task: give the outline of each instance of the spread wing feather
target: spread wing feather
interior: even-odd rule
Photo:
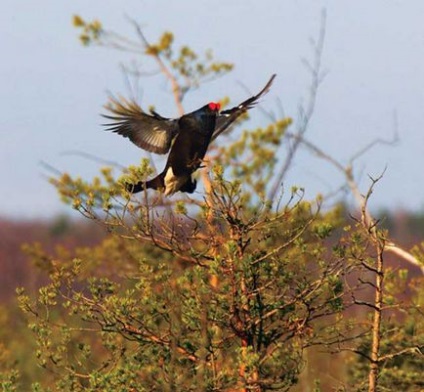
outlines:
[[[240,116],[255,105],[261,96],[262,96],[268,92],[276,76],[277,75],[273,74],[263,89],[257,94],[247,99],[237,106],[227,110],[222,111],[219,115],[216,120],[216,125],[212,140],[216,138],[223,132]]]
[[[106,130],[114,132],[128,138],[139,147],[147,151],[159,154],[165,154],[169,151],[172,141],[178,132],[178,125],[177,120],[163,117],[154,111],[149,114],[145,113],[137,103],[121,98],[119,101],[111,97],[109,102],[105,107],[111,114],[102,116],[112,121],[106,125]]]

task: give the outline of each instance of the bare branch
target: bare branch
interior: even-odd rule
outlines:
[[[158,65],[161,71],[169,81],[171,84],[172,91],[175,103],[177,107],[179,114],[182,115],[184,114],[184,109],[182,104],[183,90],[175,77],[171,72],[164,62],[159,54],[152,54]],[[141,41],[146,48],[150,48],[150,44],[146,38],[139,25],[134,19],[128,18],[133,25]]]
[[[126,167],[122,165],[115,161],[107,160],[99,157],[93,154],[77,150],[69,150],[61,153],[62,156],[79,156],[87,159],[101,164],[104,165],[116,167],[125,171]]]
[[[295,154],[300,146],[302,137],[306,132],[315,110],[315,106],[319,87],[324,77],[321,67],[321,60],[324,46],[326,27],[326,11],[324,8],[321,14],[320,30],[317,42],[313,41],[312,43],[314,54],[312,66],[308,61],[303,61],[304,64],[309,71],[312,77],[310,92],[306,109],[301,106],[299,112],[299,122],[298,129],[296,133],[297,136],[290,148],[286,159],[275,179],[269,195],[269,199],[273,200],[285,176],[292,164]]]
[[[380,362],[392,359],[399,356],[407,354],[418,355],[424,355],[424,352],[422,351],[423,347],[420,347],[416,346],[414,347],[410,347],[402,350],[398,352],[392,354],[388,354],[380,357],[379,360]]]
[[[392,139],[388,140],[380,138],[375,139],[358,151],[350,158],[349,162],[352,166],[353,162],[378,145],[395,146],[399,141],[399,137],[397,133],[395,133]]]
[[[385,250],[394,254],[400,257],[411,264],[417,267],[421,269],[421,271],[424,276],[424,265],[421,263],[410,253],[394,243],[394,242],[390,241],[385,243]]]
[[[361,193],[353,173],[353,168],[351,163],[345,166],[337,160],[307,139],[302,135],[290,133],[286,133],[286,136],[293,139],[298,140],[318,157],[328,162],[336,168],[345,177],[348,187],[354,198],[358,206],[364,215],[367,221],[371,221],[372,217],[366,204],[364,210],[364,197]],[[398,246],[393,242],[391,241],[386,243],[385,250],[397,255],[407,262],[419,268],[424,275],[424,266],[410,253]],[[394,145],[396,142],[395,138],[391,141],[379,139],[369,144],[374,146],[378,144]],[[360,154],[357,152],[348,162],[353,162]],[[364,148],[361,153],[361,154],[366,153]]]

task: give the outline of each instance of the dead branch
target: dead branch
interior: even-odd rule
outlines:
[[[411,347],[407,348],[395,353],[391,354],[387,354],[380,357],[379,360],[381,362],[388,360],[390,360],[394,358],[405,354],[418,355],[424,355],[424,352],[422,351],[422,347],[414,346],[416,347]]]
[[[306,132],[310,122],[314,113],[318,91],[318,89],[325,75],[322,71],[322,66],[321,62],[324,46],[326,27],[326,12],[324,8],[321,14],[320,30],[317,41],[311,40],[314,53],[312,66],[307,60],[303,60],[303,63],[308,70],[312,77],[308,102],[306,108],[300,107],[299,114],[299,124],[297,132],[292,145],[290,146],[287,157],[275,179],[274,183],[269,194],[269,199],[273,200],[286,174],[291,166],[297,151],[301,144],[302,137]]]
[[[83,158],[87,159],[100,164],[119,168],[125,171],[126,167],[122,165],[115,161],[113,161],[101,158],[93,154],[82,151],[76,150],[67,150],[69,151],[64,151],[60,154],[63,156],[79,156]]]
[[[286,133],[286,136],[293,139],[298,140],[307,148],[315,154],[319,158],[328,162],[338,170],[345,177],[347,185],[364,217],[367,221],[371,221],[372,217],[366,204],[363,196],[355,179],[353,172],[352,162],[372,147],[381,144],[389,145],[391,146],[398,142],[396,135],[392,140],[376,139],[350,158],[349,162],[345,167],[343,164],[307,139],[302,135],[290,133]],[[424,276],[424,267],[413,255],[396,244],[392,240],[385,243],[385,251],[395,254],[416,267],[419,267]]]
[[[179,114],[182,115],[184,114],[184,108],[182,104],[183,92],[182,88],[175,77],[166,65],[159,54],[151,54],[157,63],[161,71],[170,82],[175,103],[177,107]],[[134,20],[130,18],[130,21],[133,25],[143,45],[147,48],[151,46],[143,33],[141,28],[138,23]]]

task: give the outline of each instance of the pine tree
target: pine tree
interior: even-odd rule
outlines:
[[[51,179],[63,201],[87,218],[103,226],[108,235],[98,246],[68,252],[63,249],[53,255],[39,248],[27,249],[49,279],[36,295],[24,289],[19,289],[19,303],[26,315],[37,346],[35,356],[43,371],[19,387],[36,391],[245,391],[288,390],[297,384],[305,362],[305,351],[315,347],[334,353],[352,346],[351,351],[365,353],[370,341],[366,331],[348,317],[346,311],[358,305],[357,289],[369,283],[357,278],[376,255],[384,237],[371,220],[358,218],[356,224],[347,225],[341,207],[322,212],[322,196],[311,201],[305,200],[302,188],[284,189],[281,182],[294,157],[295,147],[283,163],[278,159],[281,143],[287,137],[301,142],[309,119],[304,117],[298,133],[290,133],[291,118],[278,118],[269,114],[265,126],[240,132],[236,127],[231,131],[235,141],[222,143],[223,135],[211,147],[203,169],[198,172],[204,186],[192,196],[165,197],[150,191],[133,197],[126,189],[125,184],[145,180],[154,172],[149,161],[127,168],[122,175],[111,167],[102,168],[99,175],[89,182],[66,173]],[[176,50],[173,34],[165,32],[155,44],[150,44],[136,23],[137,42],[106,31],[98,21],[88,22],[74,16],[74,23],[82,32],[80,38],[85,45],[98,44],[123,49],[138,48],[157,65],[171,85],[171,94],[181,115],[184,95],[207,80],[216,78],[232,70],[232,64],[215,61],[210,51],[203,58],[187,45]],[[370,367],[356,362],[352,367],[352,384],[365,379]],[[6,391],[16,388],[16,374],[6,372],[1,384]],[[318,61],[313,86],[318,87],[320,74]],[[384,329],[376,328],[380,338]]]

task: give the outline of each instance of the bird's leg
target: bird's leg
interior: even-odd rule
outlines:
[[[206,159],[201,159],[199,164],[199,168],[204,168],[209,166],[210,162],[210,160]],[[205,164],[202,164],[203,163]]]
[[[187,166],[193,170],[194,171],[200,168],[200,169],[203,168],[207,167],[209,163],[209,160],[197,158],[197,156],[196,155],[193,159]],[[205,164],[202,164],[203,163]]]
[[[191,169],[193,172],[199,168],[202,168],[205,167],[201,165],[201,164],[203,160],[200,158],[198,158],[198,154],[196,153],[193,158],[187,165],[187,167]]]

